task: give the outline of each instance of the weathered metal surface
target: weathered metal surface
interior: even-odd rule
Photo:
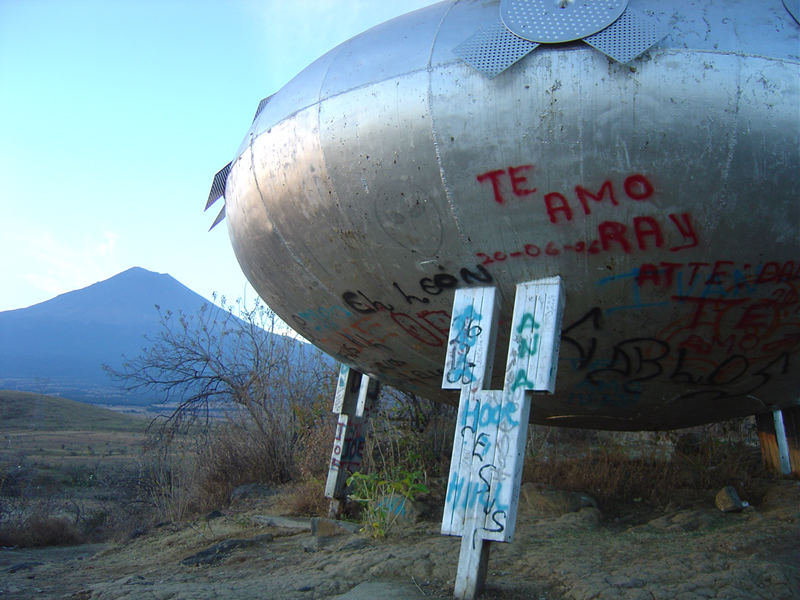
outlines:
[[[669,26],[669,35],[627,66],[615,63],[582,42],[543,45],[491,80],[461,61],[452,50],[483,25],[496,20],[499,3],[468,0],[440,3],[376,27],[324,55],[262,105],[231,166],[225,190],[227,221],[234,249],[245,274],[272,308],[298,331],[339,360],[395,386],[455,404],[457,392],[440,390],[454,288],[496,285],[503,320],[508,322],[516,283],[560,274],[567,298],[556,394],[535,398],[534,422],[616,429],[670,428],[798,405],[800,346],[800,27],[780,1],[630,1],[629,8]],[[508,335],[498,341],[501,361]]]

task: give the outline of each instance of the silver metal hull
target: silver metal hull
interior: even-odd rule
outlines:
[[[780,2],[630,2],[641,10],[658,9],[671,34],[629,65],[617,64],[581,42],[542,46],[492,80],[457,59],[452,49],[497,12],[498,3],[477,1],[443,2],[386,23],[350,40],[315,62],[264,104],[230,168],[225,195],[228,229],[242,270],[266,302],[302,335],[339,360],[395,386],[441,401],[457,402],[457,392],[440,390],[454,289],[462,286],[497,285],[501,304],[501,330],[511,313],[516,283],[560,274],[567,291],[556,394],[536,396],[531,414],[536,423],[615,429],[673,428],[798,405],[800,379],[800,28]],[[496,355],[502,363],[509,332],[502,332]]]

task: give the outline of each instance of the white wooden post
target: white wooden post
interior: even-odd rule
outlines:
[[[494,332],[498,313],[495,288],[476,288],[456,290],[442,388],[461,390],[442,528],[442,534],[462,536],[454,596],[460,600],[472,600],[482,590],[487,566],[490,541],[510,542],[514,534],[532,391],[554,392],[564,300],[560,276],[517,285],[503,391],[484,390],[484,384],[490,381],[495,342]]]
[[[325,491],[325,497],[337,500],[342,499],[347,477],[359,469],[362,463],[365,438],[365,427],[370,412],[377,398],[379,391],[379,382],[343,364],[340,369],[332,412],[339,414]]]

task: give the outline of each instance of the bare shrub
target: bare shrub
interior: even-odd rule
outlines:
[[[440,403],[430,401],[417,395],[385,387],[379,408],[371,416],[371,435],[367,437],[365,456],[365,471],[381,471],[388,472],[400,469],[410,472],[421,471],[428,477],[447,476],[452,448],[456,412],[454,407]]]
[[[298,456],[304,461],[310,456],[308,431],[316,426],[322,401],[330,403],[335,379],[331,361],[315,349],[276,332],[276,315],[257,300],[251,308],[240,301],[231,308],[222,299],[223,309],[208,306],[193,316],[159,311],[162,329],[139,356],[126,362],[122,371],[108,370],[129,389],[147,389],[163,395],[165,401],[177,404],[171,414],[151,424],[152,442],[143,480],[143,495],[161,517],[175,521],[199,510],[224,505],[235,486],[253,482],[283,483],[298,477]]]
[[[85,543],[87,537],[77,524],[62,514],[58,514],[55,505],[51,502],[38,502],[23,509],[12,511],[0,522],[0,546],[9,547],[36,547],[70,545]]]
[[[291,514],[301,516],[327,516],[330,504],[330,499],[324,496],[324,481],[319,479],[306,479],[301,481],[292,493],[289,502],[289,510]]]
[[[85,541],[85,537],[77,530],[75,526],[63,518],[55,518],[38,515],[28,519],[20,525],[11,525],[0,527],[0,546],[35,547],[73,545],[80,544]]]
[[[192,448],[186,441],[181,439],[167,446],[159,446],[146,452],[141,465],[139,477],[139,497],[150,509],[158,521],[180,521],[199,509],[196,503],[196,484],[198,476],[198,465],[196,448]]]
[[[21,459],[19,461],[15,461],[2,465],[2,470],[0,470],[0,495],[8,497],[22,497],[26,496],[28,491],[31,487],[35,474],[33,467],[25,461]]]
[[[232,410],[227,412],[225,419],[180,435],[161,436],[161,430],[156,430],[149,448],[147,467],[143,472],[143,497],[153,507],[160,520],[182,520],[194,513],[226,505],[234,488],[252,482],[279,484],[297,480],[317,485],[322,496],[336,420],[329,412],[310,411],[308,401],[272,409]],[[321,505],[321,500],[315,499],[312,504]]]
[[[296,463],[299,477],[301,481],[310,481],[321,482],[325,480],[330,466],[332,448],[336,430],[337,419],[332,413],[328,412],[317,417],[304,428],[297,441]]]
[[[222,308],[205,305],[195,315],[175,314],[158,308],[161,328],[157,336],[148,339],[149,345],[136,357],[126,360],[121,371],[105,366],[106,371],[129,390],[148,390],[163,396],[164,403],[175,403],[173,413],[156,421],[164,440],[195,425],[199,420],[207,424],[235,408],[248,412],[254,425],[268,435],[277,415],[283,412],[292,414],[297,406],[313,403],[320,393],[330,396],[333,377],[332,364],[319,350],[277,332],[277,316],[258,300],[249,307],[241,300],[231,307],[222,298]]]
[[[199,469],[197,481],[198,493],[203,500],[200,507],[204,509],[222,506],[228,502],[232,490],[240,485],[253,482],[272,483],[282,483],[292,480],[296,472],[295,453],[296,435],[286,414],[274,414],[267,418],[263,418],[258,427],[245,417],[237,421],[227,421],[214,427],[207,443],[199,451]]]

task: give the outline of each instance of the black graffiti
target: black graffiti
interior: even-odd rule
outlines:
[[[727,401],[736,396],[741,397],[751,395],[772,381],[774,376],[786,375],[789,371],[790,353],[784,352],[766,365],[752,374],[753,380],[750,388],[732,393],[728,390],[716,388],[689,391],[675,398],[674,402],[697,401],[702,400],[706,402]],[[701,381],[700,384],[707,383]]]
[[[641,384],[656,379],[668,372],[668,360],[674,360],[675,364],[667,377],[672,382],[708,388],[728,387],[724,394],[745,395],[754,393],[772,381],[774,377],[787,374],[789,370],[790,352],[783,352],[762,367],[756,370],[752,360],[742,354],[728,355],[709,372],[701,374],[692,371],[687,364],[687,348],[678,348],[676,352],[668,342],[654,338],[632,338],[618,343],[613,346],[608,366],[589,370],[584,381],[596,386],[610,378],[618,378],[622,384],[622,388],[626,393],[633,394],[641,392]],[[735,391],[730,388],[742,386]]]
[[[601,322],[602,312],[599,307],[594,307],[582,317],[562,330],[561,341],[571,345],[579,352],[579,361],[576,369],[581,370],[587,367],[593,359],[597,348],[598,341],[596,336],[592,336],[585,347],[574,337],[569,334],[585,323],[590,323],[591,327],[591,332],[595,332],[601,330]]]
[[[366,294],[360,291],[347,291],[342,294],[342,300],[353,310],[361,314],[368,314],[383,311],[394,311],[394,305],[386,305],[379,301],[370,299]]]
[[[445,272],[443,266],[439,267],[443,272],[427,277],[421,278],[418,282],[421,291],[430,296],[437,296],[448,290],[455,289],[463,285],[471,285],[475,283],[493,283],[493,276],[481,265],[476,265],[474,269],[462,268],[458,271],[458,276]],[[367,314],[384,311],[391,311],[395,309],[394,305],[370,298],[367,294],[360,290],[350,290],[343,293],[341,297],[344,303],[355,312],[362,314]],[[392,283],[393,287],[409,305],[417,302],[427,304],[431,301],[428,296],[417,296],[404,290],[397,281]]]
[[[397,282],[393,282],[393,286],[404,298],[408,304],[413,304],[414,301],[426,304],[430,302],[430,299],[426,297],[420,297],[408,294],[403,290]]]
[[[791,358],[799,349],[800,334],[789,334],[780,340],[762,345],[762,351],[769,355],[756,358],[740,353],[729,352],[710,364],[706,356],[694,357],[690,347],[685,342],[676,346],[668,340],[655,337],[633,337],[614,343],[609,350],[600,351],[600,333],[603,327],[602,312],[599,307],[595,307],[563,329],[561,340],[576,351],[577,356],[571,360],[575,370],[586,372],[583,384],[604,394],[612,382],[623,393],[634,396],[641,393],[643,384],[657,380],[703,388],[685,392],[679,398],[731,398],[755,393],[776,378],[788,374]],[[693,364],[695,357],[700,361]]]
[[[640,389],[639,384],[656,378],[664,372],[662,362],[670,353],[670,346],[667,342],[653,338],[639,337],[641,338],[632,338],[615,344],[612,350],[612,357],[608,367],[592,370],[586,375],[586,380],[593,384],[597,384],[601,374],[618,374],[624,379],[623,389],[628,393],[636,393]]]

